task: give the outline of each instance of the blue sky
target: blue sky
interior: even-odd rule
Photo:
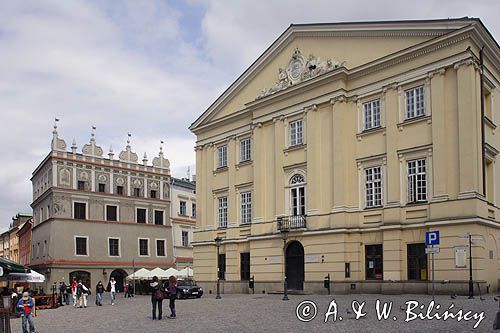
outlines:
[[[500,11],[499,1],[397,1],[391,6],[379,1],[248,1],[204,1],[198,0],[176,1],[143,0],[117,1],[92,1],[70,0],[18,1],[0,0],[0,166],[0,229],[7,226],[17,211],[30,211],[31,195],[30,175],[49,150],[54,116],[60,117],[59,132],[68,144],[75,138],[80,149],[90,138],[91,125],[97,126],[97,141],[107,152],[111,144],[116,154],[125,146],[127,132],[132,132],[132,148],[141,156],[146,152],[150,158],[157,154],[160,140],[165,140],[165,150],[175,176],[185,176],[187,167],[194,170],[195,156],[193,149],[195,138],[187,128],[243,70],[251,64],[291,23],[440,18],[469,16],[480,17],[497,40],[500,33],[500,24],[497,16]]]

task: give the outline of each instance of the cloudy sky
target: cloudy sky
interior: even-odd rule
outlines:
[[[31,211],[31,173],[49,150],[54,116],[60,118],[59,132],[69,145],[74,137],[79,147],[88,142],[92,125],[97,126],[97,142],[107,151],[111,144],[116,153],[125,146],[127,132],[132,132],[132,147],[141,157],[145,151],[150,158],[157,154],[160,140],[164,140],[166,153],[171,162],[173,176],[184,177],[188,166],[194,171],[195,156],[193,150],[195,138],[187,128],[239,74],[255,60],[280,33],[293,23],[353,21],[361,20],[422,19],[470,16],[479,17],[498,41],[500,34],[500,0],[483,1],[449,0],[398,1],[391,7],[384,1],[298,1],[294,0],[272,1],[239,0],[215,1],[118,0],[100,1],[44,0],[24,1],[0,0],[0,230],[7,227],[16,211]]]

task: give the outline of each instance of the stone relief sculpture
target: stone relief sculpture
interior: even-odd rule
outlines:
[[[280,67],[278,70],[278,80],[273,87],[262,89],[260,94],[255,98],[257,100],[275,93],[279,91],[284,90],[292,86],[310,79],[322,74],[343,66],[345,62],[340,62],[332,58],[329,59],[325,62],[321,62],[319,57],[317,57],[310,53],[306,60],[298,48],[295,48],[294,52],[286,67],[284,68]]]
[[[102,157],[103,153],[103,149],[100,147],[96,145],[95,134],[96,127],[92,125],[92,130],[90,142],[89,144],[85,144],[82,149],[83,154],[86,155],[97,157]]]
[[[59,184],[63,186],[70,186],[71,184],[71,175],[69,170],[65,168],[64,168],[59,171]]]
[[[119,160],[123,162],[128,162],[137,163],[138,161],[138,155],[131,150],[130,141],[131,134],[129,132],[128,135],[127,144],[125,150],[121,151],[119,155]]]

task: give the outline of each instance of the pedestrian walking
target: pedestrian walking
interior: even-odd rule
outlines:
[[[27,325],[29,324],[29,333],[35,333],[35,328],[33,319],[34,303],[33,299],[30,296],[28,292],[24,292],[21,299],[18,301],[17,306],[18,309],[21,314],[22,320],[22,333],[28,333]]]
[[[71,292],[72,290],[70,285],[66,285],[66,289],[65,298],[66,305],[70,305],[70,300]]]
[[[163,289],[161,285],[158,280],[158,276],[154,276],[153,278],[153,282],[150,283],[151,291],[152,313],[152,320],[156,320],[156,308],[158,308],[158,320],[162,320],[162,302],[164,298],[164,294]]]
[[[61,301],[61,306],[63,306],[66,302],[66,293],[67,288],[64,282],[61,282],[60,285],[59,289],[60,293]]]
[[[71,284],[71,290],[73,301],[73,306],[76,307],[77,305],[77,289],[78,283],[76,279],[77,278],[73,278],[73,280]]]
[[[102,296],[104,292],[104,287],[101,281],[100,280],[96,286],[96,305],[98,306],[102,306]]]
[[[176,277],[172,275],[169,278],[168,292],[169,298],[169,306],[171,311],[171,315],[167,318],[174,319],[176,318],[176,316],[175,301],[177,297],[177,282]]]
[[[125,298],[129,297],[128,290],[128,284],[125,284],[124,287],[124,298]]]
[[[130,282],[128,282],[128,287],[129,297],[134,297],[134,287],[132,283]]]
[[[114,278],[115,277],[111,277],[107,287],[107,291],[110,292],[111,296],[111,305],[115,306],[116,294],[117,290],[116,286],[116,282]]]
[[[77,287],[77,294],[79,301],[79,307],[82,308],[82,307],[86,308],[87,306],[87,298],[90,293],[90,291],[82,282],[82,280],[79,280]]]

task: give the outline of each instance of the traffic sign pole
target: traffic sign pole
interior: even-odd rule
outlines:
[[[474,293],[473,288],[474,290],[473,281],[473,275],[472,256],[472,235],[469,233],[468,237],[469,241],[469,299],[473,299],[474,298],[473,293]]]
[[[434,257],[434,253],[432,253],[432,292],[433,302],[435,298],[435,274]]]

